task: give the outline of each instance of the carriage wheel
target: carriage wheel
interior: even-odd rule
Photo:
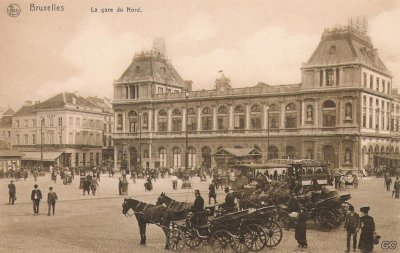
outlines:
[[[225,230],[220,230],[215,232],[212,236],[210,240],[210,245],[214,253],[230,253],[234,252],[232,247],[234,243],[233,236],[231,233]]]
[[[242,229],[235,234],[233,234],[234,243],[233,246],[235,252],[240,253],[244,253],[249,251],[253,246],[254,242],[253,235],[252,231],[248,228],[244,228],[246,229]]]
[[[269,247],[274,247],[280,243],[283,235],[281,226],[276,222],[274,221],[268,221],[266,224],[265,228],[267,236],[266,246]]]
[[[177,229],[172,229],[168,234],[168,239],[169,249],[175,252],[178,252],[182,250],[185,246],[185,236],[183,232],[181,230]]]
[[[190,231],[186,231],[185,235],[186,241],[186,245],[192,249],[194,249],[198,247],[201,243],[201,239],[196,235],[194,234]]]
[[[330,211],[326,210],[320,210],[318,214],[317,215],[317,220],[320,226],[320,229],[325,232],[332,230],[335,226],[336,222],[336,218],[334,214]]]
[[[251,224],[248,226],[252,233],[253,237],[253,245],[251,245],[250,250],[253,251],[258,251],[262,250],[265,246],[267,242],[267,234],[265,230],[259,225],[255,224]]]

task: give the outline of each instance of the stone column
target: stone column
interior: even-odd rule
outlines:
[[[315,101],[313,110],[314,124],[315,127],[319,127],[320,126],[319,121],[319,115],[322,115],[322,110],[319,110],[318,105],[318,101]],[[322,127],[322,124],[321,125]]]
[[[200,107],[198,107],[197,110],[197,131],[201,131],[202,130],[201,125],[202,127],[201,120],[202,108]]]
[[[229,107],[229,130],[233,130],[234,128],[234,109],[232,104],[230,104]]]
[[[324,87],[325,85],[326,87],[326,78],[327,80],[326,75],[327,77],[326,73],[326,69],[323,69],[323,82],[322,82]]]
[[[333,86],[336,86],[336,69],[338,68],[333,68],[332,72],[333,70]]]
[[[148,131],[151,132],[152,132],[153,128],[153,111],[154,110],[150,109],[148,111]]]
[[[187,112],[185,106],[182,110],[182,124],[181,131],[184,132],[186,131],[186,123],[187,125],[186,120],[186,116]]]
[[[154,112],[154,132],[157,133],[158,131],[158,112],[157,108]]]
[[[344,84],[344,76],[343,78],[344,71],[343,67],[340,67],[339,70],[339,85],[342,86],[340,85]]]
[[[167,130],[169,134],[172,130],[172,108],[168,108],[167,115],[168,115],[167,118],[168,116],[167,125]]]
[[[125,111],[123,112],[122,113],[122,119],[123,133],[126,133],[126,123],[127,119],[126,121],[126,115]]]
[[[281,129],[284,129],[285,127],[285,110],[286,104],[284,101],[282,104],[281,102],[280,108],[281,106],[280,110],[281,108],[280,113],[280,120],[279,124]]]
[[[155,168],[155,166],[153,166],[152,161],[152,144],[150,140],[148,151],[149,157],[149,167],[151,168]]]
[[[304,101],[300,101],[300,117],[299,115],[300,121],[300,126],[303,127],[304,125],[306,114],[304,110]]]
[[[250,106],[251,105],[247,104],[245,106],[245,130],[249,130],[250,128]]]
[[[119,146],[120,145],[116,144],[114,146],[114,169],[118,168],[117,167],[118,154],[119,150]],[[80,164],[76,165],[76,166],[80,166],[78,165]]]
[[[268,123],[267,123],[268,121],[267,116],[268,118],[267,106],[268,105],[264,104],[262,106],[262,129],[265,130],[267,129]]]
[[[217,130],[217,105],[213,105],[213,116],[212,114],[213,119],[212,126],[212,130],[215,131]]]
[[[339,144],[338,147],[338,154],[337,156],[339,161],[338,162],[338,167],[340,168],[343,162],[343,143],[341,139],[338,143]]]

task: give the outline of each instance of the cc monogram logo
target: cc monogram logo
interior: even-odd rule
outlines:
[[[397,245],[397,241],[382,241],[381,246],[382,249],[392,249],[392,250],[396,249]]]

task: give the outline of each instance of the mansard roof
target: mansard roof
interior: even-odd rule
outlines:
[[[3,116],[12,116],[16,113],[15,112],[12,108],[8,108],[8,110],[6,110],[3,114]]]
[[[145,51],[135,55],[131,64],[117,81],[118,82],[140,82],[147,81],[158,82],[163,84],[172,85],[180,87],[185,87],[184,81],[166,57],[158,52],[152,50],[150,51]]]
[[[36,109],[35,105],[25,105],[21,107],[13,116],[13,117],[24,116],[28,116],[35,115],[36,113]]]
[[[353,63],[360,63],[371,66],[384,72],[389,72],[379,56],[377,49],[374,48],[370,38],[365,34],[350,26],[342,27],[330,29],[325,29],[320,42],[317,48],[304,66],[311,65],[313,66],[318,65],[334,64]]]
[[[39,109],[52,109],[63,108],[68,104],[76,106],[87,107],[92,107],[96,108],[97,106],[88,100],[81,96],[77,94],[73,93],[64,92],[58,94],[43,102],[37,105],[38,110]]]

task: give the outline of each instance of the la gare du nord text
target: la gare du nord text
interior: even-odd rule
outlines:
[[[117,9],[111,8],[103,8],[99,9],[95,7],[91,7],[91,12],[93,12],[98,13],[96,12],[103,13],[109,13],[120,12],[124,12],[124,8],[120,7],[116,8]],[[136,8],[131,7],[127,7],[125,8],[126,12],[142,12],[141,8],[140,7]]]

